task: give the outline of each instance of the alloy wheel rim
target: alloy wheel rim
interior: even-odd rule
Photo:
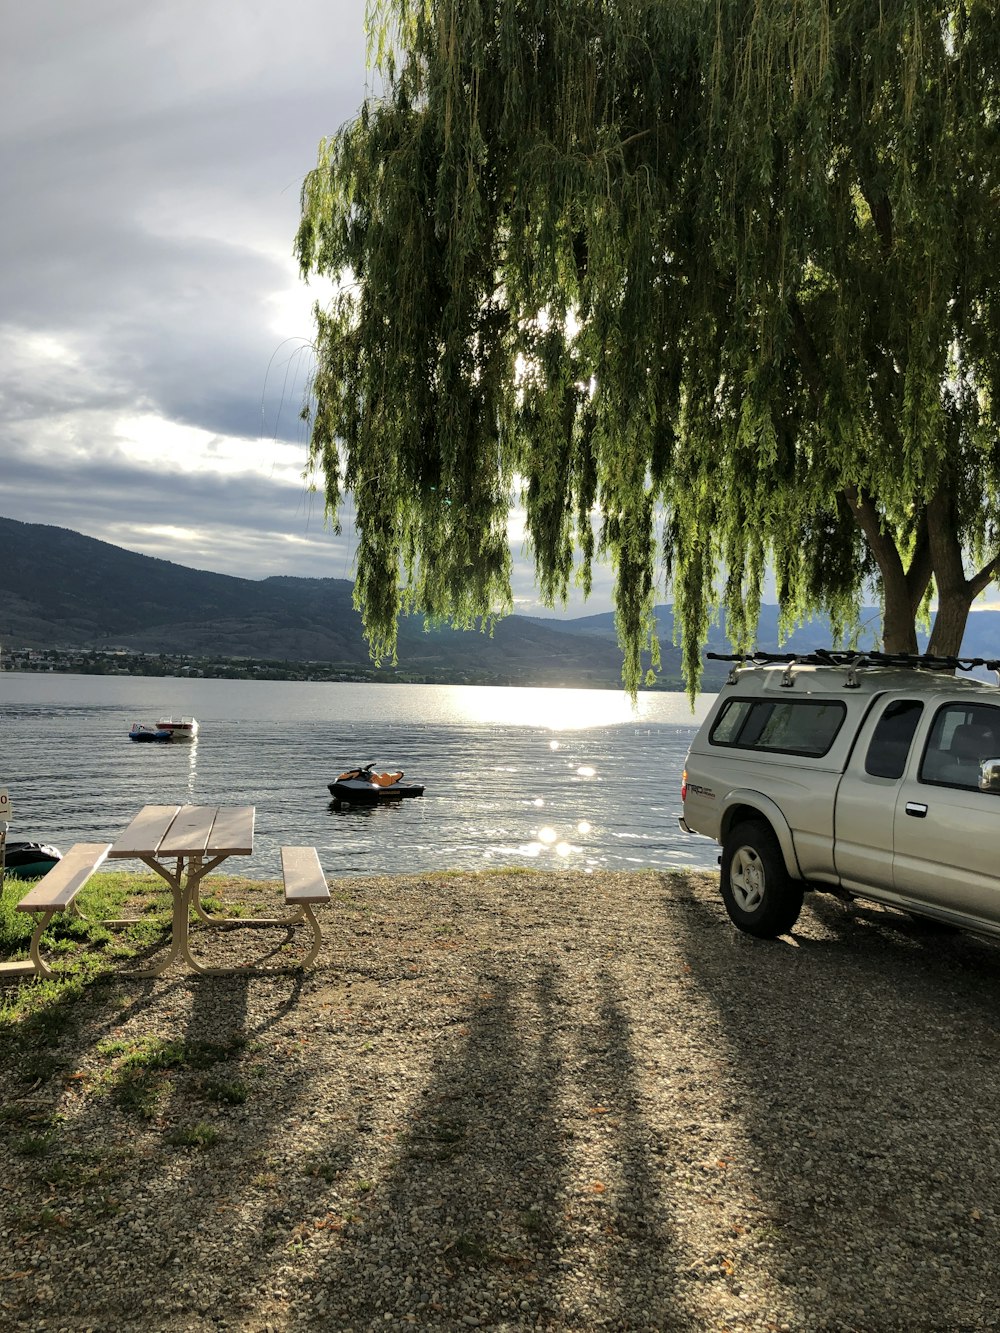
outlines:
[[[765,879],[763,865],[759,856],[752,848],[742,847],[736,852],[731,865],[730,883],[737,905],[745,912],[753,912],[759,908],[763,900],[765,889]]]

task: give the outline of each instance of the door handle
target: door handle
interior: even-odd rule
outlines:
[[[928,807],[926,804],[910,801],[905,802],[905,813],[910,816],[917,818],[923,818],[927,815]]]

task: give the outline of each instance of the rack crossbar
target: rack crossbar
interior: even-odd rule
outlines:
[[[869,667],[898,667],[945,671],[968,671],[979,667],[1000,673],[1000,659],[987,659],[975,657],[940,656],[925,654],[895,654],[879,652],[855,652],[840,650],[817,649],[807,653],[781,653],[756,650],[745,653],[705,653],[708,659],[755,665],[781,664],[837,666],[858,669]]]

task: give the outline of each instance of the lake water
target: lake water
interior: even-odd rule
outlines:
[[[315,844],[326,873],[333,877],[523,866],[589,871],[691,866],[715,868],[715,844],[679,832],[681,771],[689,743],[712,698],[702,695],[693,714],[684,695],[642,694],[635,709],[620,691],[133,678],[0,672],[0,785],[9,788],[12,816],[9,838],[52,842],[64,850],[75,841],[113,841],[142,804],[252,804],[257,808],[254,856],[231,860],[226,869],[264,879],[278,876],[281,844]],[[380,808],[332,809],[326,785],[344,769],[371,761],[427,786],[425,796]],[[171,715],[197,716],[201,731],[194,744],[138,745],[128,739],[129,725]]]

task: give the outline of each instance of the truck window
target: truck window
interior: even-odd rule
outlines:
[[[895,700],[887,706],[876,726],[865,759],[865,772],[873,776],[894,779],[901,777],[905,769],[913,736],[923,711],[923,704],[916,700]]]
[[[827,753],[834,740],[846,714],[845,704],[836,701],[772,700],[731,699],[727,702],[713,726],[709,739],[712,744],[744,749],[773,751],[819,757]]]
[[[919,777],[922,782],[978,790],[981,761],[990,758],[1000,758],[1000,708],[973,703],[954,703],[942,706],[935,717],[922,760]]]

